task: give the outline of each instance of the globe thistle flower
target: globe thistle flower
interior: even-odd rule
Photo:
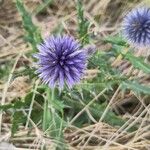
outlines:
[[[43,43],[37,46],[37,47],[39,51],[35,56],[38,60],[37,65],[38,63],[39,69],[38,67],[37,72],[44,83],[49,85],[50,88],[55,88],[53,87],[58,86],[60,90],[64,88],[65,83],[68,87],[68,88],[72,88],[72,86],[79,82],[83,75],[86,68],[86,63],[87,59],[86,52],[82,49],[80,44],[74,38],[70,36],[65,35],[63,36],[51,36],[46,39],[45,39]]]
[[[133,44],[136,47],[145,47],[150,46],[150,8],[144,7],[140,8],[136,8],[130,11],[125,17],[123,23],[123,34],[129,43]]]

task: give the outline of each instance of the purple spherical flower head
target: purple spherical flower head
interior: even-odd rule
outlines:
[[[140,8],[136,8],[130,11],[125,17],[123,23],[123,34],[128,41],[128,42],[132,44],[136,47],[145,47],[150,46],[150,8],[144,7]]]
[[[60,90],[63,89],[63,88],[65,84],[70,88],[78,82],[79,82],[83,75],[86,68],[86,63],[87,59],[86,52],[82,49],[80,44],[74,38],[70,36],[65,35],[63,36],[51,36],[46,39],[45,39],[43,43],[37,46],[39,51],[40,52],[34,56],[38,59],[37,65],[38,63],[39,67],[37,71],[37,72],[44,83],[49,85],[49,87],[53,88],[56,86],[58,86]]]

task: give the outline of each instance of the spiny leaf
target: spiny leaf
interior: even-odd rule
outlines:
[[[150,74],[150,65],[145,63],[143,58],[139,57],[136,57],[130,53],[127,53],[125,56],[125,58],[129,60],[135,68],[139,69],[146,73]]]
[[[150,95],[150,86],[146,86],[145,84],[145,86],[138,83],[139,82],[133,81],[123,81],[122,84],[122,88],[125,89],[130,89],[136,92],[141,93],[147,94]]]
[[[14,76],[15,78],[21,76],[29,76],[30,79],[36,78],[37,76],[35,73],[35,68],[29,67],[31,66],[24,65],[24,68],[21,70],[17,70],[14,72]]]
[[[133,49],[129,49],[128,52],[124,53],[124,50],[127,48],[123,46],[114,45],[113,48],[113,50],[118,54],[122,54],[120,55],[124,56],[124,59],[129,60],[134,67],[138,69],[143,71],[144,72],[148,74],[150,74],[150,65],[144,62],[145,60],[146,59],[142,57],[138,57],[134,56],[135,55],[131,52],[129,52]]]
[[[20,109],[23,105],[24,107],[24,102],[20,101],[21,100],[17,100],[13,103],[6,104],[4,105],[0,105],[0,110],[6,111],[10,109],[17,110],[15,109]]]
[[[38,27],[33,24],[31,15],[26,9],[24,5],[22,0],[16,0],[16,5],[19,12],[22,17],[22,20],[23,26],[27,34],[26,35],[25,39],[31,44],[34,51],[36,50],[36,45],[41,42],[42,38],[41,37],[40,31],[39,31]]]
[[[128,46],[128,45],[121,35],[116,35],[118,36],[110,36],[106,37],[103,41],[109,43],[123,46]]]
[[[13,115],[12,116],[12,125],[11,132],[12,136],[15,134],[19,127],[19,125],[25,123],[26,119],[26,115],[25,117],[24,114],[20,111],[15,111]]]
[[[89,42],[89,36],[88,32],[89,22],[85,17],[84,19],[84,11],[83,6],[81,0],[78,0],[77,3],[77,8],[78,22],[78,31],[79,37],[83,45],[86,44],[90,43]]]

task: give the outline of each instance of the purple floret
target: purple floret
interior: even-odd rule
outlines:
[[[137,47],[145,47],[150,46],[150,8],[146,7],[142,7],[140,8],[136,8],[129,12],[125,17],[123,23],[123,34],[128,41],[130,43]]]
[[[37,47],[39,51],[35,56],[36,57],[38,61],[37,63],[39,67],[37,70],[37,72],[44,83],[49,85],[50,88],[55,88],[53,87],[58,86],[60,90],[64,88],[65,83],[68,87],[68,88],[72,88],[75,84],[79,82],[84,74],[86,67],[87,58],[86,53],[81,47],[81,45],[71,36],[63,35],[65,36],[51,36],[46,39],[45,39],[43,43],[37,46]]]

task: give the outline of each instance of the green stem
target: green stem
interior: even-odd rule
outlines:
[[[43,126],[43,131],[45,131],[50,127],[52,119],[51,121],[51,119],[55,117],[53,117],[54,113],[53,115],[53,109],[52,111],[53,108],[51,106],[55,98],[54,95],[54,89],[50,91],[49,87],[48,89],[47,87],[46,94],[46,98],[44,104],[44,108],[43,119],[43,123],[42,128]]]
[[[54,101],[55,97],[55,89],[52,89],[51,92],[51,101]]]
[[[47,88],[46,93],[46,98],[44,106],[43,123],[43,130],[48,132],[49,136],[53,138],[57,141],[58,141],[58,145],[61,145],[59,149],[59,146],[56,146],[56,150],[59,150],[63,148],[64,150],[64,146],[65,144],[63,138],[64,138],[63,135],[63,129],[64,125],[63,118],[63,111],[62,113],[62,117],[59,116],[57,109],[58,106],[56,106],[58,102],[57,103],[57,98],[55,96],[55,89],[49,90],[51,89]]]
[[[47,120],[48,116],[47,118],[48,114],[48,103],[47,99],[45,99],[44,106],[43,119],[43,124],[42,125],[43,131],[45,131],[47,127]]]

